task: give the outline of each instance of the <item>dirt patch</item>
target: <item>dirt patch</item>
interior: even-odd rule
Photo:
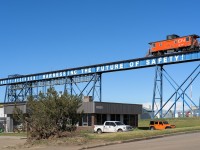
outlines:
[[[98,140],[92,141],[86,141],[84,137],[66,138],[56,139],[48,140],[44,140],[36,141],[31,143],[27,143],[27,139],[23,137],[7,136],[0,136],[0,149],[5,150],[56,150],[66,150],[66,148],[69,150],[78,150],[92,146],[93,146],[105,143],[102,141],[96,141]]]
[[[25,144],[26,142],[26,138],[22,137],[14,136],[0,136],[0,149],[9,149],[13,147],[17,147]]]

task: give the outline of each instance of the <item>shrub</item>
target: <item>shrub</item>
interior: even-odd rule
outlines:
[[[19,111],[15,110],[15,115],[17,119],[23,120],[24,123],[27,124],[27,127],[29,135],[28,139],[47,139],[51,137],[60,137],[68,135],[70,135],[65,133],[68,132],[72,132],[76,130],[76,125],[79,120],[81,115],[77,111],[80,106],[82,102],[80,97],[78,96],[70,95],[66,92],[58,94],[58,92],[53,88],[49,88],[46,94],[40,92],[37,99],[32,96],[30,96],[27,101],[27,114],[23,115],[23,118]]]

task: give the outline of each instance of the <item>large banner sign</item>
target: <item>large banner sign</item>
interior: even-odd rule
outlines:
[[[101,73],[126,70],[142,68],[146,67],[150,67],[158,65],[163,65],[193,61],[199,61],[200,59],[200,52],[194,52],[190,53],[180,54],[168,56],[154,57],[148,57],[137,59],[128,60],[102,64],[89,66],[63,70],[59,71],[55,71],[43,73],[28,75],[23,75],[18,77],[12,78],[8,78],[0,79],[0,86],[12,84],[20,83],[37,81],[44,80],[48,80],[58,78],[64,78],[72,76],[77,76],[91,74],[97,73]]]

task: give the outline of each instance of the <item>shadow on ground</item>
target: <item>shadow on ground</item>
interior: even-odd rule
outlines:
[[[149,130],[149,127],[138,127],[138,129],[143,130]]]

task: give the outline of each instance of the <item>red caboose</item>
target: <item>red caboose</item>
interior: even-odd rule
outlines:
[[[178,35],[172,34],[174,35],[168,35],[166,40],[159,41],[153,42],[148,43],[150,44],[149,55],[153,55],[155,56],[159,55],[163,55],[167,53],[170,53],[182,51],[188,51],[195,50],[199,49],[199,44],[197,38],[199,38],[199,36],[194,34],[192,35],[191,35],[180,37]]]

